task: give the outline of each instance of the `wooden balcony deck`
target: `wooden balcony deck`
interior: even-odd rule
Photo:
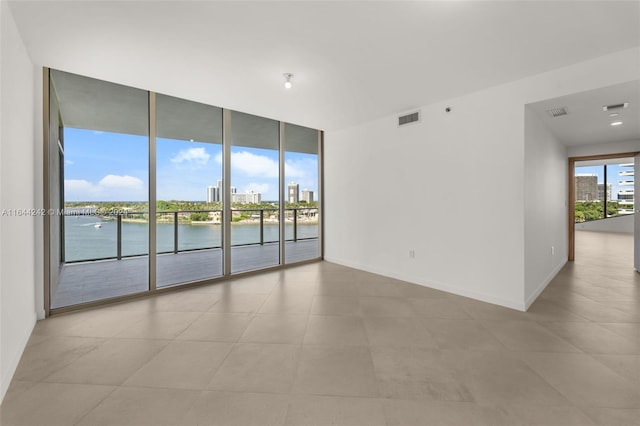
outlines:
[[[148,289],[148,255],[131,258],[64,264],[61,272],[57,290],[52,296],[52,308],[59,308],[104,299],[143,292]],[[158,255],[156,271],[158,288],[182,283],[206,280],[222,276],[222,249],[210,249]],[[279,265],[279,247],[277,243],[231,247],[231,265],[232,273],[244,272]],[[318,258],[320,254],[319,241],[315,239],[287,242],[285,247],[286,263],[291,263]]]

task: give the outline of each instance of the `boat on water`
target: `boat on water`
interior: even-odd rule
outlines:
[[[98,223],[94,224],[94,226],[96,229],[100,229],[102,226],[102,224],[101,223]]]

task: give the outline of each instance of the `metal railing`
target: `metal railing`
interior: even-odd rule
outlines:
[[[211,246],[180,249],[179,244],[180,240],[179,225],[198,223],[204,223],[214,225],[220,225],[224,222],[222,210],[172,210],[170,211],[157,211],[155,216],[172,215],[172,220],[168,222],[173,224],[173,249],[168,251],[158,251],[157,254],[164,254],[185,252],[199,250],[220,249],[222,246]],[[230,247],[236,247],[277,243],[279,239],[273,240],[265,240],[265,212],[268,212],[269,216],[275,216],[275,223],[279,223],[279,208],[260,208],[258,209],[231,209],[231,224],[238,223],[238,224],[259,225],[259,237],[257,241],[251,242],[231,244]],[[148,211],[135,211],[130,212],[124,212],[108,213],[103,215],[82,213],[72,215],[91,216],[97,216],[105,219],[115,217],[116,225],[116,256],[65,261],[67,263],[117,259],[147,255],[149,253],[123,254],[122,245],[123,241],[122,234],[122,221],[130,217],[137,218],[148,216]],[[319,211],[317,207],[309,208],[285,208],[285,221],[291,220],[292,226],[292,238],[285,238],[285,242],[294,242],[317,239],[319,236],[300,237],[298,231],[299,217],[313,218],[318,216]],[[209,215],[218,213],[219,221],[195,221],[188,219],[192,213],[205,213]],[[246,213],[257,213],[258,223],[247,221]],[[167,221],[156,221],[156,225],[167,223]],[[234,222],[234,217],[240,219]]]

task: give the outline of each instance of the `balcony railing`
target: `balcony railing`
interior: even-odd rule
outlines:
[[[218,249],[222,248],[222,244],[188,248],[180,248],[180,238],[179,225],[186,225],[199,224],[193,226],[206,225],[221,226],[223,222],[223,210],[174,210],[172,211],[156,211],[157,219],[155,224],[173,224],[173,242],[171,250],[159,250],[156,254],[167,254],[201,250]],[[259,226],[258,238],[251,241],[231,243],[229,247],[235,247],[275,243],[279,242],[279,231],[276,239],[265,238],[265,220],[270,221],[274,224],[279,224],[279,208],[263,208],[261,209],[231,209],[231,224]],[[108,213],[103,215],[94,213],[71,213],[66,216],[96,216],[107,221],[116,220],[116,256],[92,257],[66,261],[64,263],[71,263],[118,259],[147,255],[148,252],[132,254],[123,254],[123,219],[144,219],[148,222],[149,211],[124,212]],[[285,237],[285,242],[295,242],[299,241],[317,239],[319,235],[300,235],[299,229],[300,221],[306,222],[318,217],[318,208],[284,208],[285,227],[289,222],[292,226],[290,238]],[[195,213],[206,213],[209,220],[202,220],[194,221],[189,218]],[[222,234],[219,241],[222,242]],[[317,221],[310,224],[317,224]]]

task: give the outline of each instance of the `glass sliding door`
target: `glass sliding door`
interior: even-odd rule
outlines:
[[[230,185],[222,201],[231,203],[231,273],[241,272],[279,265],[280,259],[279,210],[280,204],[279,189],[280,185],[279,136],[279,122],[257,116],[231,111],[230,148]]]
[[[156,165],[156,223],[157,258],[156,279],[157,287],[204,280],[222,275],[222,208],[221,199],[222,165],[222,109],[215,107],[158,94],[156,98],[157,112]]]
[[[141,90],[63,72],[51,70],[50,113],[58,115],[50,118],[50,130],[58,122],[57,136],[50,133],[50,145],[54,136],[61,154],[58,164],[51,164],[49,174],[59,173],[63,182],[59,189],[60,204],[64,206],[64,220],[51,239],[62,238],[59,251],[56,255],[59,267],[59,275],[50,288],[51,308],[57,308],[146,291],[148,285],[148,92]],[[52,254],[52,264],[57,263]]]
[[[285,189],[286,196],[285,205],[285,235],[286,239],[285,252],[285,263],[290,263],[319,258],[320,254],[319,222],[320,218],[319,201],[319,131],[317,130],[286,123],[284,127]]]

